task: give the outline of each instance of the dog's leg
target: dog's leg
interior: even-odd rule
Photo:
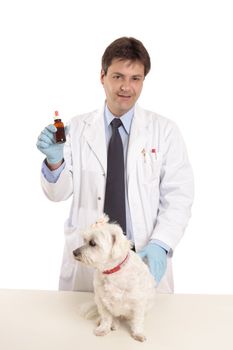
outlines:
[[[114,331],[118,329],[120,325],[119,321],[118,319],[113,317],[112,320],[111,330]],[[101,318],[99,317],[96,322],[97,326],[100,326],[101,322]]]
[[[138,309],[134,310],[132,318],[129,321],[130,326],[131,330],[131,334],[134,339],[142,342],[146,340],[146,338],[144,334],[144,322],[145,310],[140,308],[141,309]]]
[[[113,322],[113,318],[112,316],[104,306],[99,298],[95,296],[95,299],[100,317],[99,319],[98,326],[94,331],[95,335],[99,336],[103,336],[110,332],[112,328]]]
[[[120,324],[119,320],[117,318],[113,318],[112,321],[111,330],[114,331],[118,329]]]
[[[99,336],[103,336],[110,332],[112,328],[112,315],[107,312],[105,312],[101,314],[100,318],[100,322],[98,326],[94,331],[95,335]]]

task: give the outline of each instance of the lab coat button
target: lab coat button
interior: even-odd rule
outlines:
[[[101,197],[96,198],[99,200],[101,200]]]

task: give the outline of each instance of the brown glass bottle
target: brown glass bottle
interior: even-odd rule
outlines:
[[[66,142],[66,139],[64,125],[59,116],[59,115],[58,111],[55,111],[54,124],[54,125],[57,129],[57,133],[56,131],[55,136],[56,143],[62,143]]]

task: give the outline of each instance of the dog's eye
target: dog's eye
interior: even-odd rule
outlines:
[[[89,241],[89,245],[93,247],[97,245],[96,244],[94,240],[93,239]]]

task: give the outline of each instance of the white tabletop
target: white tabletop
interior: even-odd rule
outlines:
[[[92,333],[95,326],[94,320],[85,320],[79,315],[78,305],[93,298],[92,293],[41,291],[0,290],[0,350],[65,350],[82,349],[87,350],[91,349],[112,350],[150,349],[157,350],[233,350],[233,296],[203,295],[158,295],[154,307],[147,316],[145,323],[145,331],[147,339],[144,343],[140,343],[131,338],[125,324],[121,324],[120,329],[112,332],[103,337],[97,337]]]

